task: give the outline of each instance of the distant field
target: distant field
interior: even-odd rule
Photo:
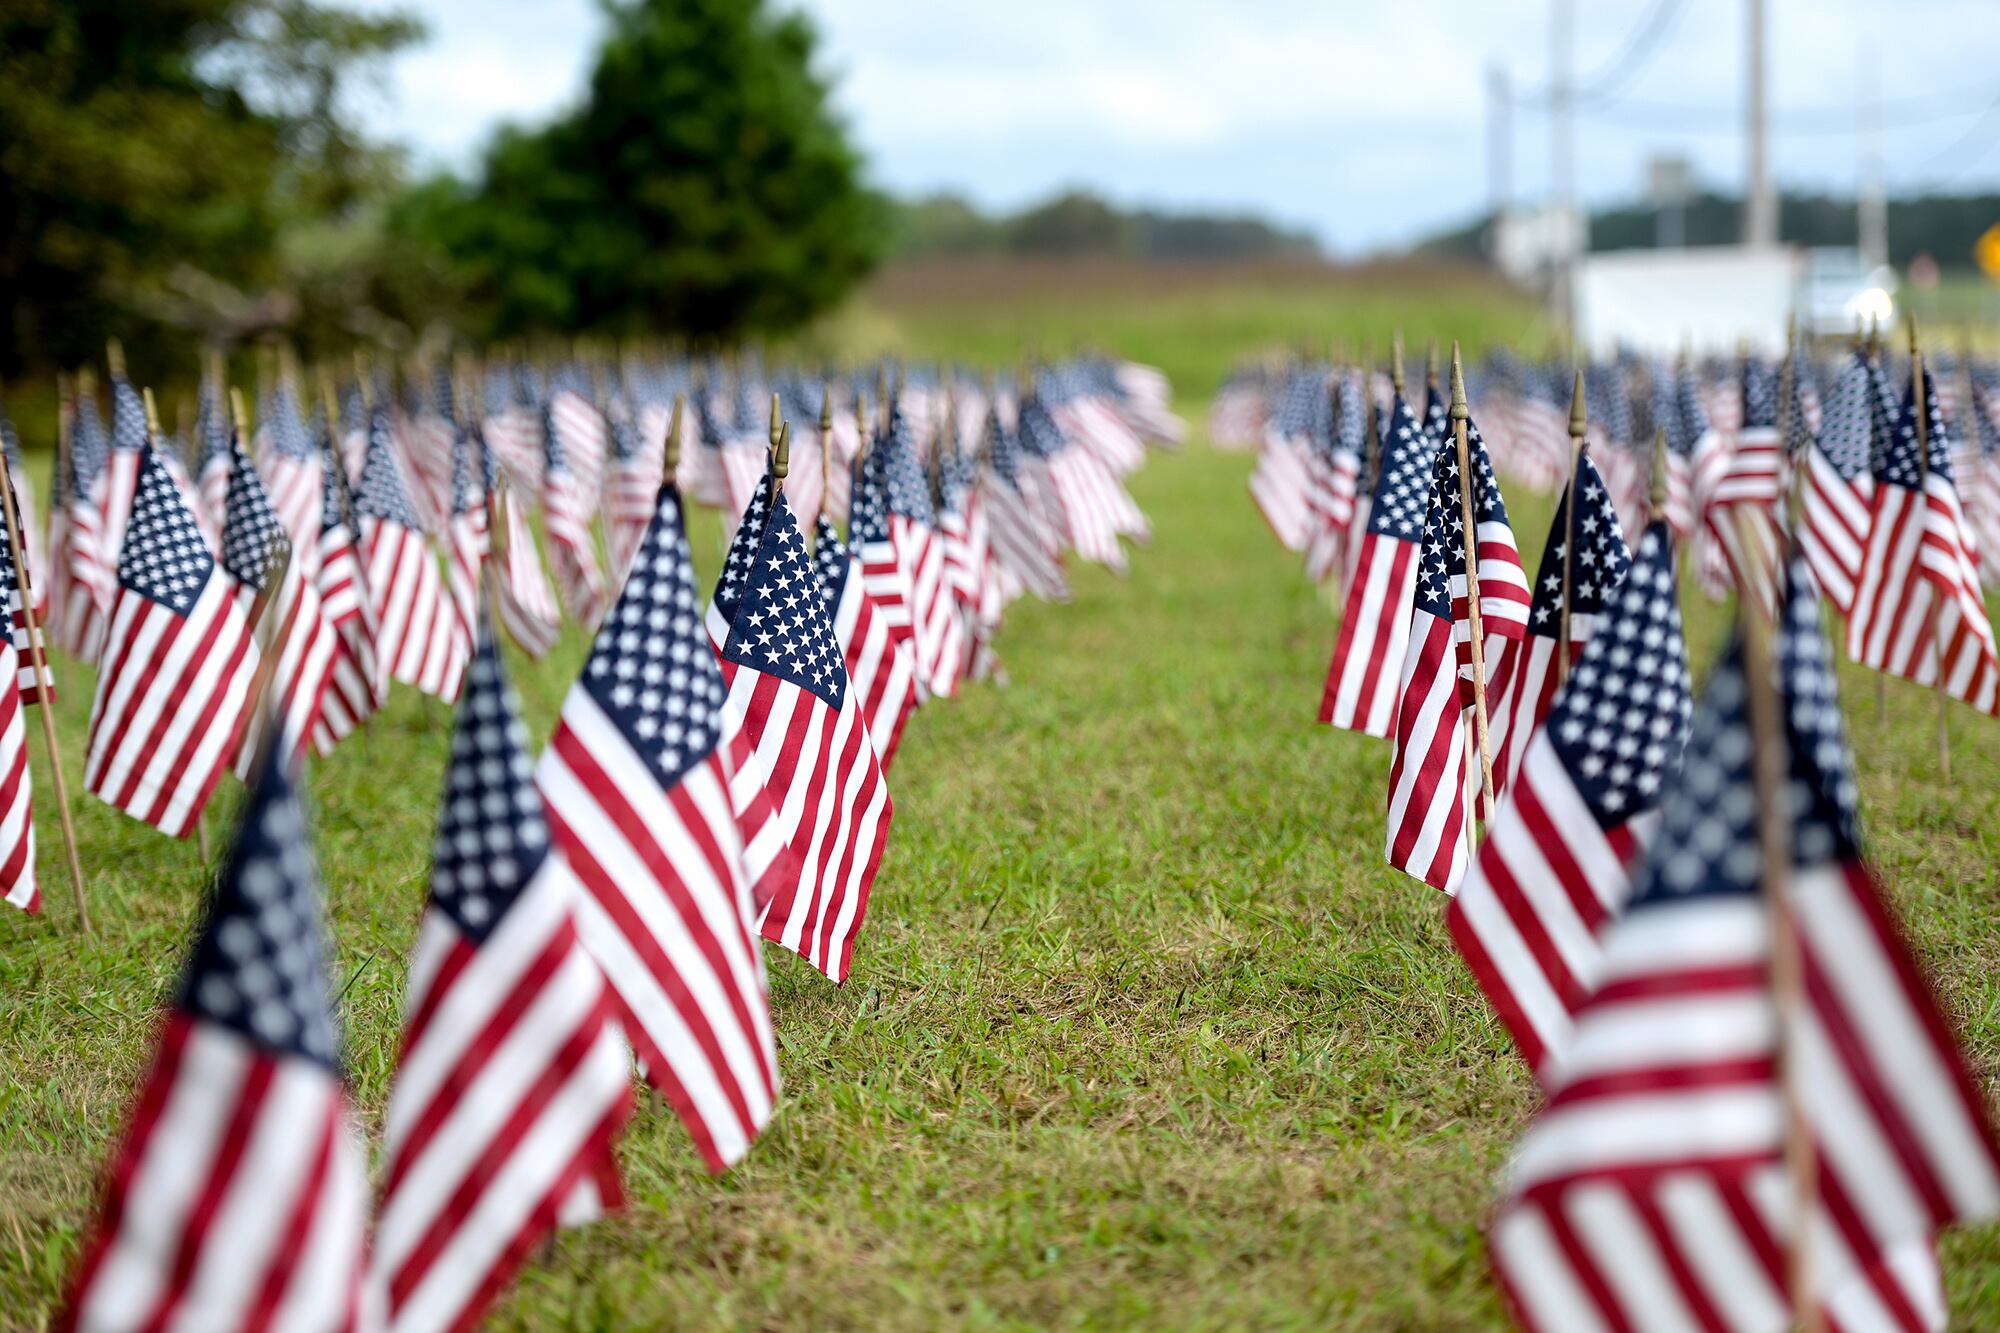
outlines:
[[[645,1104],[620,1151],[633,1202],[624,1216],[566,1236],[507,1296],[498,1328],[1340,1327],[1360,1330],[1485,1328],[1502,1321],[1479,1234],[1506,1151],[1533,1108],[1533,1090],[1446,939],[1439,895],[1383,866],[1384,744],[1312,725],[1334,615],[1270,538],[1243,490],[1249,459],[1213,452],[1199,436],[1185,453],[1153,459],[1133,486],[1159,534],[1124,580],[1084,569],[1072,606],[1021,605],[999,644],[1013,680],[921,712],[894,770],[895,827],[846,988],[771,955],[785,1092],[778,1121],[735,1173],[709,1179],[673,1118]],[[38,807],[48,913],[38,923],[0,916],[0,1328],[43,1328],[81,1243],[98,1167],[110,1150],[201,893],[196,853],[79,796],[100,935],[74,935],[53,808]],[[1478,284],[1258,277],[1234,298],[1219,277],[1089,269],[979,287],[980,274],[889,275],[851,314],[906,347],[1011,362],[1017,337],[1052,351],[1089,340],[1160,364],[1205,391],[1242,352],[1288,338],[1478,336],[1535,329],[1522,303]],[[1872,852],[1989,1085],[2000,1065],[2000,724],[1954,708],[1955,783],[1937,780],[1929,693],[1893,682],[1878,723],[1872,679],[1845,673]],[[389,713],[311,774],[352,1079],[371,1133],[389,1084],[405,962],[420,908],[451,720],[443,707],[400,690]],[[2000,1328],[2000,1226],[1954,1235],[1944,1254],[1958,1326]],[[543,665],[509,657],[537,739],[546,735],[585,646],[573,633]],[[78,789],[89,673],[65,665],[60,714]],[[1726,613],[1688,593],[1696,673],[1713,657]],[[1515,523],[1532,568],[1550,517],[1545,501],[1512,495]],[[718,564],[712,525],[695,542],[705,578]],[[1199,424],[1207,403],[1195,392],[1179,404]]]
[[[1262,353],[1303,347],[1323,354],[1334,343],[1356,352],[1366,343],[1386,359],[1389,338],[1400,327],[1414,363],[1420,361],[1429,339],[1461,339],[1469,355],[1495,342],[1532,346],[1548,336],[1541,312],[1531,299],[1472,267],[1404,261],[1346,268],[1304,261],[1260,264],[1182,264],[1050,259],[1046,260],[937,260],[889,266],[829,326],[825,336],[850,353],[892,352],[926,358],[961,358],[980,366],[1010,366],[1025,355],[1056,356],[1095,345],[1157,366],[1169,374],[1183,399],[1206,398],[1241,359]]]

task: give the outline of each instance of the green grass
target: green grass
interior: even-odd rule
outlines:
[[[1018,605],[1000,641],[1013,684],[976,687],[915,717],[892,778],[896,819],[848,986],[837,991],[797,961],[770,955],[785,1091],[778,1119],[740,1168],[708,1178],[671,1115],[646,1102],[619,1151],[633,1202],[622,1216],[566,1236],[506,1296],[500,1328],[1099,1326],[1466,1328],[1501,1321],[1479,1234],[1506,1151],[1533,1108],[1533,1090],[1445,937],[1440,896],[1381,863],[1386,745],[1311,723],[1335,628],[1329,608],[1270,539],[1242,486],[1250,462],[1199,443],[1148,464],[1133,487],[1159,533],[1125,580],[1083,569],[1071,606]],[[99,934],[77,936],[35,739],[46,915],[0,918],[0,1325],[37,1329],[49,1318],[91,1218],[94,1173],[110,1152],[201,893],[198,856],[85,797],[76,800]],[[1991,928],[2000,861],[2000,724],[1953,709],[1954,784],[1938,781],[1930,694],[1892,682],[1887,726],[1875,722],[1872,682],[1846,678],[1874,855],[1985,1079],[2000,1065],[2000,944]],[[450,731],[444,707],[400,691],[389,713],[311,774],[355,1093],[371,1137],[390,1079],[405,961],[423,899],[429,837]],[[1962,1327],[2000,1327],[2000,1227],[1958,1233],[1945,1248],[1950,1297]],[[572,638],[545,664],[511,663],[537,737],[545,735],[583,648]],[[78,789],[88,674],[67,667],[59,711]],[[1697,671],[1713,656],[1726,613],[1689,594]],[[1515,521],[1532,562],[1548,522],[1548,505],[1517,495]],[[1180,361],[1211,384],[1237,349],[1222,346],[1201,369],[1191,340]],[[716,542],[696,542],[712,575]]]

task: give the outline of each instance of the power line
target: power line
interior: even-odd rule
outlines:
[[[1578,107],[1608,102],[1614,98],[1619,87],[1641,71],[1659,49],[1669,27],[1682,11],[1684,0],[1655,0],[1650,8],[1633,27],[1618,50],[1604,66],[1577,85],[1571,94]],[[1543,89],[1520,95],[1516,104],[1530,109],[1547,110],[1553,105],[1553,90]]]
[[[1669,118],[1676,133],[1741,133],[1742,108],[1649,101],[1620,101],[1577,109],[1595,121],[1634,128],[1657,129]],[[1877,127],[1886,131],[1916,128],[1991,110],[2000,98],[2000,84],[1967,85],[1942,94],[1880,102]],[[1773,132],[1799,136],[1852,134],[1861,131],[1862,108],[1854,105],[1831,105],[1775,111],[1771,118]],[[1533,110],[1547,110],[1529,100],[1517,104]]]

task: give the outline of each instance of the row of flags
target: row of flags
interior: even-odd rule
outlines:
[[[1214,427],[1265,432],[1250,491],[1275,533],[1337,591],[1342,613],[1319,720],[1391,741],[1386,844],[1389,863],[1446,892],[1449,935],[1546,1096],[1515,1150],[1488,1235],[1492,1264],[1520,1324],[1533,1329],[1938,1328],[1946,1318],[1934,1237],[1946,1224],[2000,1215],[2000,1155],[1983,1099],[1866,863],[1823,611],[1842,617],[1848,656],[1995,712],[1993,648],[1979,581],[1982,536],[1955,483],[1995,463],[1988,377],[1965,366],[1955,424],[1919,356],[1898,394],[1875,351],[1861,346],[1827,369],[1804,355],[1731,368],[1727,410],[1691,366],[1661,367],[1654,414],[1637,412],[1630,365],[1574,371],[1570,411],[1559,410],[1526,365],[1497,359],[1476,386],[1502,427],[1482,438],[1454,363],[1449,400],[1431,374],[1421,415],[1395,377],[1311,363],[1236,382],[1215,405]],[[1702,583],[1738,597],[1738,629],[1696,700],[1678,601],[1683,550]],[[1502,473],[1556,492],[1556,514],[1534,581],[1525,578],[1498,485]],[[1333,479],[1352,509],[1343,529],[1327,507],[1282,504],[1283,477]],[[1957,423],[1983,432],[1972,451],[1953,447]],[[1314,545],[1338,545],[1341,560],[1316,568]],[[1652,430],[1650,458],[1635,447],[1641,420]]]
[[[461,391],[413,414],[378,384],[355,385],[354,432],[334,413],[301,424],[312,475],[278,407],[255,431],[215,385],[222,487],[143,419],[129,451],[132,489],[98,648],[89,787],[170,834],[187,832],[228,767],[250,788],[236,839],[216,879],[116,1156],[68,1310],[75,1328],[321,1326],[445,1329],[471,1325],[544,1238],[621,1202],[612,1144],[630,1115],[633,1068],[676,1112],[712,1171],[740,1161],[775,1112],[782,1088],[761,948],[766,940],[795,952],[837,984],[847,978],[894,812],[887,776],[909,715],[999,666],[991,641],[1010,600],[1063,588],[1063,564],[1145,456],[1165,385],[1146,371],[1104,363],[1051,367],[1001,392],[957,375],[883,383],[871,412],[853,387],[825,380],[777,387],[774,419],[813,399],[812,450],[767,430],[712,596],[703,601],[688,535],[679,426],[696,420],[668,368],[622,377],[630,402],[584,400],[542,412],[542,530],[578,519],[570,573],[552,534],[547,565],[520,513],[530,476]],[[393,680],[456,701],[457,717],[374,1191],[343,1078],[312,840],[299,791],[307,759],[378,709]],[[524,600],[516,571],[555,568],[565,613],[593,612],[591,649],[540,758],[531,754],[495,638]],[[648,416],[647,384],[669,386],[644,524],[626,541],[646,447],[613,426]],[[1021,570],[992,535],[1007,525],[1039,558]],[[283,499],[302,485],[315,497],[294,536]],[[815,473],[812,514],[794,511],[792,487]],[[595,432],[581,410],[596,413],[606,450],[562,447]],[[843,459],[835,403],[855,440]]]

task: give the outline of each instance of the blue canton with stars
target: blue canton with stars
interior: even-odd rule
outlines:
[[[1578,503],[1574,523],[1566,523],[1569,487],[1558,490],[1558,507],[1533,590],[1528,627],[1530,633],[1560,638],[1565,530],[1575,553],[1570,565],[1575,584],[1570,601],[1572,616],[1597,615],[1626,573],[1630,557],[1608,489],[1587,452],[1579,459],[1575,487]]]
[[[815,521],[814,564],[829,609],[837,607],[851,566],[849,554],[827,516],[822,512]]]
[[[1836,382],[1822,417],[1821,452],[1843,480],[1852,481],[1869,471],[1876,406],[1876,398],[1865,358],[1857,352],[1849,359]]]
[[[1369,532],[1413,543],[1420,541],[1430,498],[1429,481],[1437,448],[1399,394],[1391,409],[1388,426],[1380,444],[1381,456],[1369,514]]]
[[[728,660],[784,680],[815,695],[837,713],[841,709],[848,684],[846,668],[812,562],[788,505],[781,494],[771,513],[723,654]]]
[[[1021,447],[1014,433],[1006,429],[1001,420],[997,406],[988,408],[984,437],[984,445],[987,463],[1001,479],[1011,485],[1016,485],[1022,457]]]
[[[1422,542],[1415,606],[1444,620],[1452,620],[1453,583],[1466,580],[1463,509],[1455,443],[1437,449]],[[1496,479],[1475,422],[1467,421],[1467,459],[1476,480],[1473,507],[1474,523],[1509,521]]]
[[[1435,446],[1440,446],[1451,438],[1452,432],[1447,405],[1435,381],[1427,383],[1423,424],[1423,430]]]
[[[1698,386],[1692,367],[1683,363],[1673,376],[1673,406],[1668,426],[1669,447],[1680,457],[1690,457],[1696,445],[1709,429],[1706,413],[1701,405]]]
[[[890,431],[880,450],[889,512],[929,526],[936,526],[936,516],[928,482],[918,458],[914,430],[898,407],[892,411]]]
[[[1702,897],[1752,897],[1762,893],[1762,860],[1745,660],[1740,635],[1734,635],[1712,673],[1687,746],[1683,777],[1664,806],[1662,824],[1636,881],[1630,911]],[[1789,753],[1785,800],[1793,825],[1793,864],[1810,865],[1857,855],[1854,781],[1839,711],[1831,660],[1820,624],[1819,594],[1802,562],[1790,567],[1785,605],[1774,642],[1772,669]]]
[[[296,459],[310,459],[314,452],[313,439],[307,429],[296,398],[289,383],[280,379],[274,396],[271,435],[273,449],[280,455]]]
[[[330,1007],[320,889],[301,809],[284,764],[266,758],[249,798],[227,863],[218,879],[179,986],[175,1005],[192,1017],[228,1028],[272,1054],[296,1056],[338,1070],[338,1041]]]
[[[170,476],[149,445],[142,449],[137,490],[119,561],[118,574],[121,586],[184,616],[192,609],[215,567],[205,541]]]
[[[239,445],[234,445],[225,505],[225,516],[222,537],[222,563],[225,570],[240,584],[257,592],[264,592],[272,555],[284,537],[282,526],[271,505],[263,480]]]
[[[205,469],[208,463],[217,459],[227,460],[231,447],[233,434],[228,419],[228,409],[222,398],[221,386],[212,379],[204,379],[198,394],[195,428],[196,441],[200,449],[201,466]]]
[[[1347,373],[1339,378],[1335,414],[1334,441],[1336,450],[1361,458],[1366,448],[1366,408],[1368,386],[1365,374]]]
[[[72,426],[71,459],[76,493],[87,493],[107,466],[109,444],[98,406],[93,396],[78,394]]]
[[[882,478],[882,462],[879,450],[874,450],[856,464],[851,493],[850,538],[858,546],[877,545],[889,542],[888,515]]]
[[[1554,703],[1546,727],[1552,745],[1587,806],[1602,827],[1613,827],[1658,804],[1665,785],[1679,766],[1693,704],[1676,580],[1674,543],[1665,520],[1655,520],[1642,535],[1638,554],[1605,604],[1603,617]]]
[[[1776,374],[1758,358],[1753,356],[1744,361],[1741,373],[1742,429],[1775,429],[1777,425],[1778,387]]]
[[[477,942],[486,939],[542,865],[550,845],[545,810],[528,755],[528,735],[519,718],[519,704],[495,650],[492,629],[482,611],[478,646],[468,668],[464,695],[459,704],[446,783],[435,836],[430,890],[432,903]]]
[[[136,452],[144,447],[148,440],[147,422],[143,401],[138,391],[123,377],[114,377],[111,383],[112,407],[111,449],[124,452]]]
[[[1919,450],[1914,401],[1904,401],[1878,475],[1882,483],[1920,490]],[[1949,443],[1930,372],[1924,374],[1924,393],[1927,422],[1928,467],[1930,473],[1950,481],[1952,473]]]
[[[770,514],[769,497],[773,480],[771,462],[767,457],[766,467],[754,491],[729,546],[714,594],[714,605],[726,624],[733,624]]]
[[[422,531],[422,525],[413,509],[389,433],[389,417],[386,409],[378,405],[371,414],[368,444],[357,494],[354,501],[358,515],[396,523],[413,532]]]
[[[658,506],[616,602],[607,613],[579,682],[644,760],[662,786],[669,787],[714,751],[721,736],[721,710],[727,691],[703,626],[678,488],[670,481],[660,489]]]

